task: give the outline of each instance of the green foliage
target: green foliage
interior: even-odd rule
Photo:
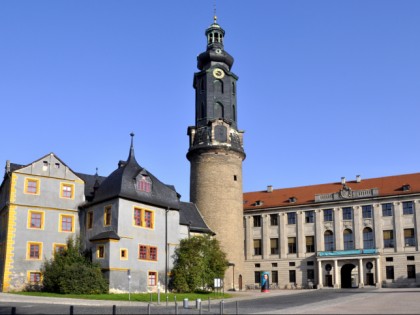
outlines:
[[[43,279],[42,283],[43,287],[43,291],[65,294],[99,294],[108,292],[108,284],[106,280],[103,276],[99,264],[91,262],[88,256],[83,252],[80,239],[69,238],[67,242],[67,247],[64,251],[55,253],[53,258],[44,262],[42,269]]]
[[[227,267],[228,262],[226,258],[226,254],[221,250],[218,240],[212,238],[208,235],[203,236],[196,236],[186,239],[181,240],[180,245],[176,250],[174,256],[174,267],[172,271],[172,275],[170,281],[170,288],[180,292],[194,292],[201,289],[213,288],[214,282],[214,278],[223,278]]]

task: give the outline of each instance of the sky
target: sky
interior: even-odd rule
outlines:
[[[244,148],[247,156],[243,163],[243,192],[264,190],[271,184],[274,189],[337,182],[343,177],[350,180],[361,174],[361,179],[419,172],[420,140],[420,0],[186,0],[61,0],[1,0],[0,5],[0,168],[8,161],[26,165],[52,152],[74,171],[89,174],[109,175],[117,167],[118,161],[127,159],[131,140],[130,133],[134,132],[135,155],[138,163],[166,184],[174,185],[184,201],[189,201],[189,172],[187,127],[195,124],[193,76],[197,70],[195,57],[206,49],[205,29],[212,23],[215,3],[218,22],[226,32],[224,42],[225,50],[235,58],[232,70],[239,78],[237,88],[238,127],[244,131]]]

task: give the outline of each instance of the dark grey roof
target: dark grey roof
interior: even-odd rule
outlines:
[[[209,229],[199,211],[199,210],[195,204],[190,202],[180,202],[180,225],[190,225],[190,231],[193,232],[209,233],[214,235],[215,233]]]
[[[90,202],[93,198],[95,190],[95,186],[97,189],[101,183],[107,178],[96,174],[95,175],[91,175],[80,173],[74,173],[85,182],[85,192],[86,200]]]
[[[155,176],[139,165],[135,158],[133,148],[131,145],[129,157],[127,161],[123,163],[119,162],[119,167],[105,179],[102,182],[96,191],[93,199],[91,203],[96,203],[115,198],[123,198],[152,205],[173,209],[179,209],[179,197],[173,186],[166,185],[159,181]],[[137,190],[135,184],[135,179],[140,173],[150,178],[152,185],[151,193]]]
[[[109,239],[120,240],[120,238],[116,232],[112,230],[110,231],[108,231],[100,233],[96,235],[91,238],[90,237],[90,241],[106,240]]]

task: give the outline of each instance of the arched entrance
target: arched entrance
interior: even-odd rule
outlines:
[[[242,275],[239,275],[239,289],[241,292],[243,288],[241,287],[243,286],[242,281]]]
[[[351,278],[352,271],[355,267],[355,265],[351,264],[346,264],[342,266],[341,271],[341,288],[352,288],[352,276]]]

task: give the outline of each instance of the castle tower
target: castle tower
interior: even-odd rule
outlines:
[[[245,158],[243,146],[243,131],[238,130],[237,123],[237,108],[236,85],[238,78],[231,70],[233,63],[233,57],[224,50],[224,38],[225,32],[217,22],[218,18],[214,17],[214,22],[205,32],[207,39],[207,49],[197,57],[197,66],[200,71],[195,73],[193,85],[196,93],[195,106],[195,126],[188,127],[189,147],[187,157],[191,164],[190,183],[190,200],[197,205],[207,224],[215,233],[228,257],[229,267],[225,274],[224,289],[241,289],[244,257],[243,204],[242,175],[242,162]]]

